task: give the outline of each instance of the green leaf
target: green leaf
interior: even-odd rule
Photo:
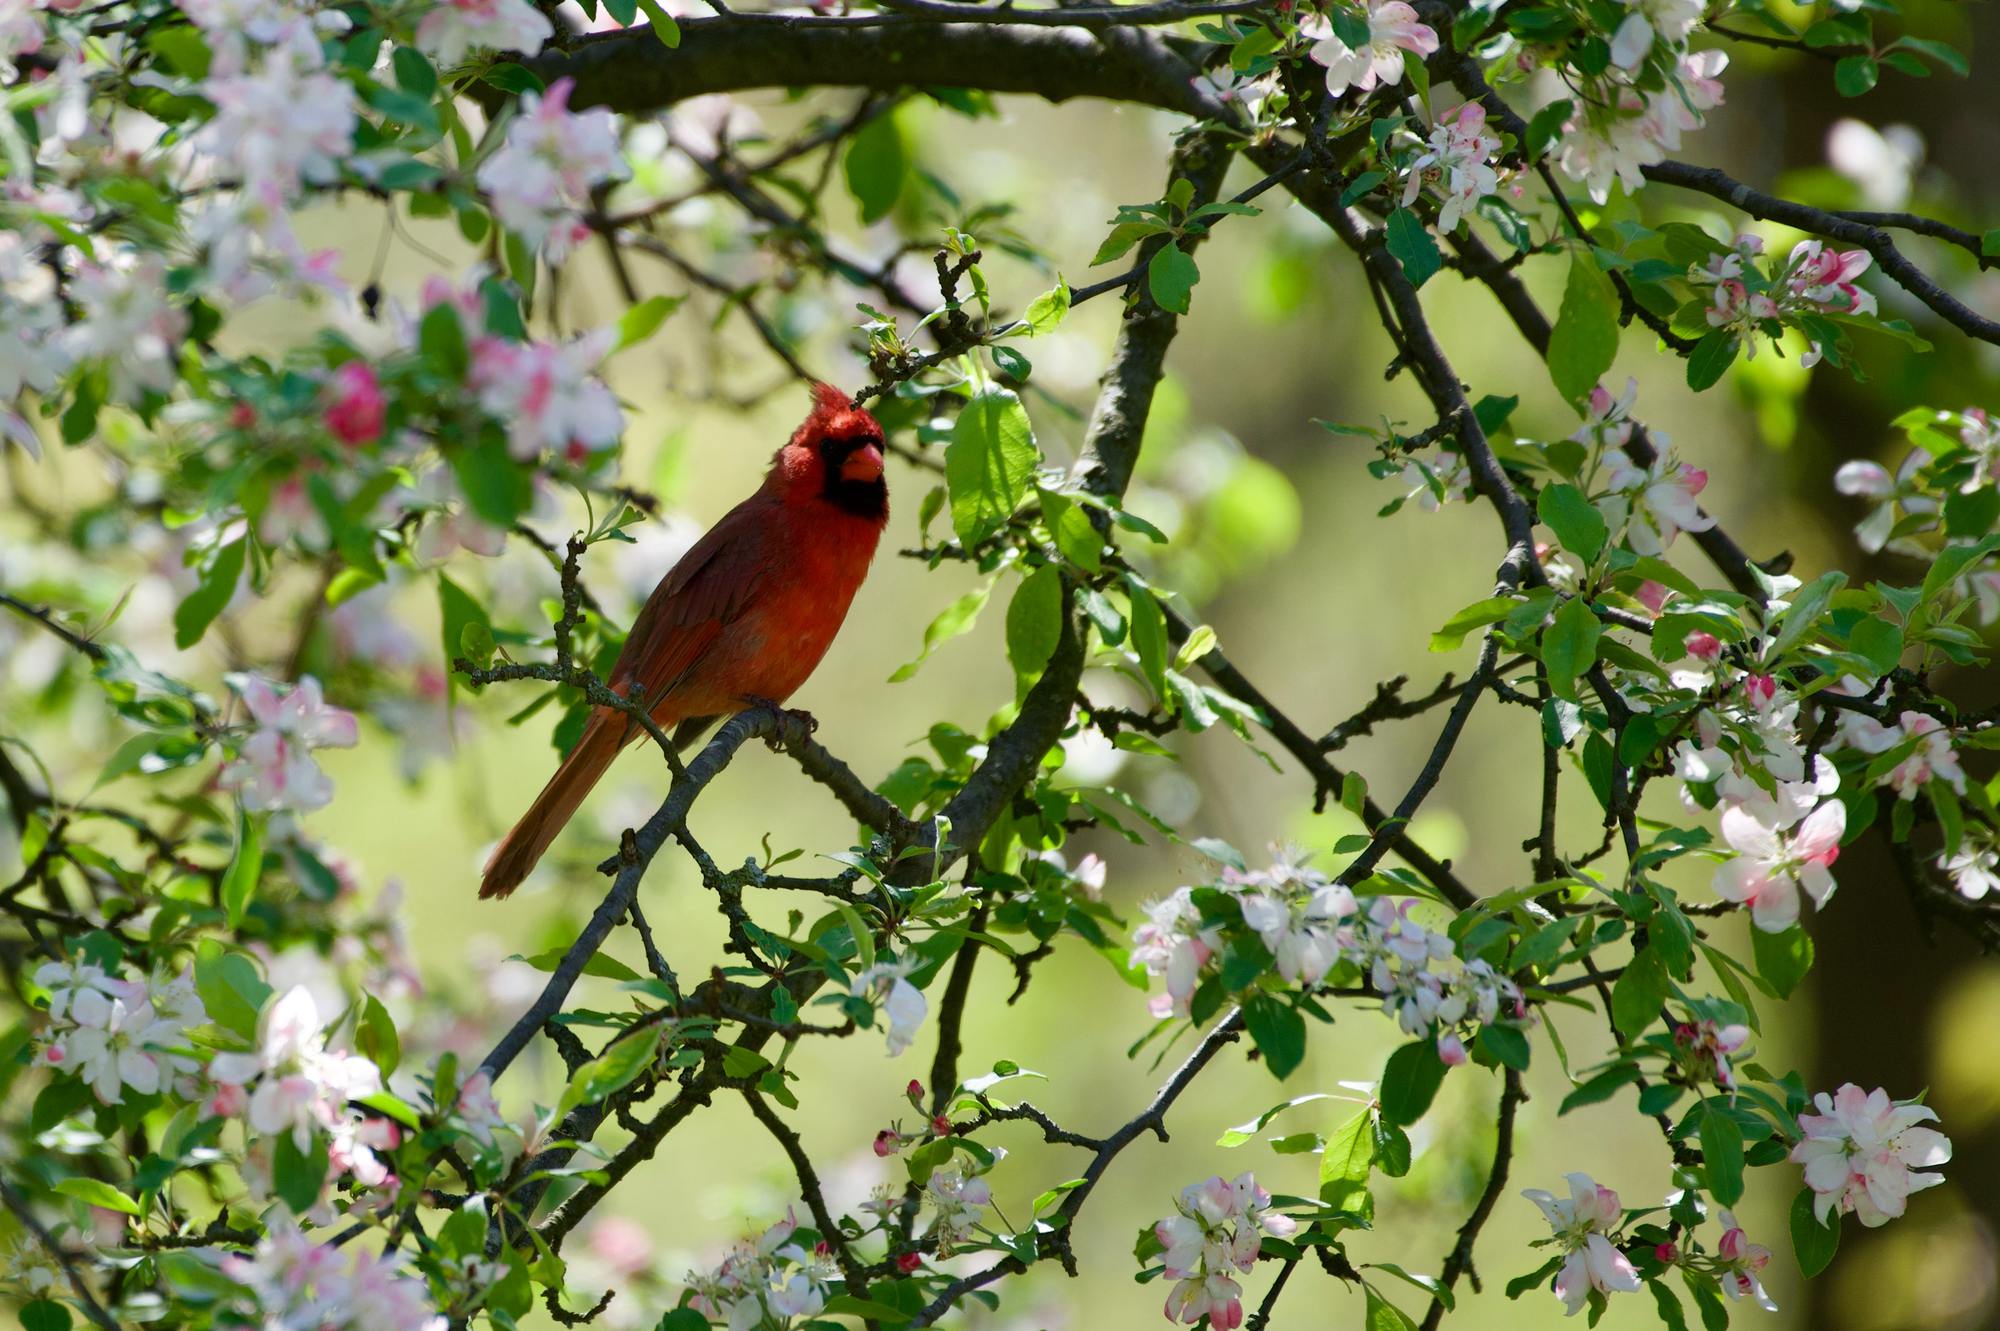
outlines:
[[[665,1028],[664,1023],[656,1023],[645,1030],[618,1040],[602,1055],[579,1068],[570,1081],[559,1102],[558,1117],[581,1105],[598,1103],[632,1083],[654,1063]]]
[[[1650,945],[1637,952],[1615,984],[1612,993],[1612,1013],[1616,1029],[1629,1038],[1636,1038],[1659,1018],[1661,1006],[1671,991],[1671,981],[1663,961],[1654,947]]]
[[[1018,676],[1024,679],[1037,678],[1056,650],[1062,631],[1062,596],[1061,575],[1054,566],[1043,565],[1022,579],[1009,605],[1006,620],[1006,639],[1008,656]]]
[[[1279,1103],[1266,1110],[1253,1120],[1228,1129],[1217,1140],[1216,1145],[1226,1148],[1236,1148],[1251,1141],[1280,1114],[1297,1106],[1330,1098],[1324,1093],[1309,1093]]]
[[[1840,1217],[1837,1212],[1830,1215],[1831,1225],[1822,1225],[1815,1214],[1815,1193],[1809,1188],[1803,1188],[1795,1197],[1789,1212],[1789,1227],[1794,1249],[1802,1274],[1808,1277],[1816,1276],[1827,1268],[1836,1253],[1840,1237]]]
[[[77,1177],[60,1180],[53,1189],[59,1194],[80,1200],[91,1206],[135,1216],[142,1214],[138,1203],[119,1189],[106,1182],[94,1178]]]
[[[195,964],[196,989],[210,1018],[218,1025],[247,1039],[255,1039],[260,1011],[272,992],[251,961],[241,953],[226,951],[213,939],[203,941],[197,952]]]
[[[863,223],[870,224],[888,215],[900,200],[912,172],[911,155],[899,117],[892,113],[876,117],[851,139],[843,160],[843,176],[849,191],[859,206]]]
[[[970,631],[991,594],[993,583],[989,582],[951,602],[926,628],[921,651],[917,656],[897,669],[889,678],[891,683],[903,682],[913,677],[936,649],[945,642]]]
[[[1842,57],[1835,66],[1834,79],[1836,90],[1844,97],[1858,97],[1873,89],[1879,80],[1879,64],[1872,55],[1856,54]]]
[[[1544,487],[1538,499],[1538,516],[1556,535],[1563,548],[1581,557],[1586,565],[1594,564],[1602,550],[1607,536],[1607,526],[1601,514],[1576,487],[1566,484],[1557,484]]]
[[[1774,665],[1783,653],[1804,639],[1808,633],[1819,627],[1819,619],[1826,611],[1836,593],[1846,584],[1846,573],[1834,569],[1801,588],[1793,595],[1775,636],[1765,650],[1764,659]]]
[[[318,1204],[329,1166],[328,1150],[325,1138],[317,1133],[312,1138],[309,1151],[301,1152],[294,1141],[293,1134],[287,1130],[273,1138],[272,1190],[296,1213],[303,1214]]]
[[[1289,1004],[1261,992],[1252,995],[1243,1005],[1245,1024],[1268,1069],[1275,1078],[1284,1079],[1302,1062],[1306,1048],[1306,1030],[1303,1017]]]
[[[1369,1263],[1369,1269],[1381,1270],[1406,1282],[1436,1299],[1447,1312],[1455,1310],[1455,1298],[1450,1288],[1437,1278],[1426,1274],[1414,1273],[1394,1263]]]
[[[22,1331],[68,1331],[73,1324],[73,1318],[69,1309],[63,1304],[47,1298],[40,1298],[26,1303],[19,1308],[18,1315]]]
[[[1538,160],[1559,137],[1575,106],[1570,99],[1561,99],[1546,106],[1536,113],[1530,122],[1523,149],[1530,161]]]
[[[1608,1100],[1618,1091],[1635,1080],[1639,1074],[1637,1068],[1628,1063],[1622,1063],[1600,1073],[1574,1088],[1562,1101],[1558,1113],[1565,1114],[1574,1109]]]
[[[1775,934],[1753,926],[1751,931],[1754,954],[1758,973],[1780,998],[1788,998],[1796,989],[1810,969],[1814,959],[1814,946],[1810,937],[1802,927],[1796,925],[1784,931]]]
[[[1061,322],[1071,307],[1072,291],[1066,282],[1059,275],[1056,286],[1036,297],[1028,306],[1021,319],[1032,337],[1053,331]]]
[[[1327,1137],[1321,1157],[1319,1177],[1319,1198],[1328,1207],[1372,1219],[1373,1203],[1367,1186],[1375,1155],[1372,1110],[1365,1108]]]
[[[1703,1154],[1703,1166],[1709,1192],[1722,1206],[1733,1207],[1743,1196],[1744,1144],[1741,1128],[1734,1118],[1716,1102],[1710,1102],[1702,1115],[1699,1133]]]
[[[1170,698],[1167,679],[1169,646],[1164,615],[1152,592],[1134,580],[1128,583],[1130,610],[1128,621],[1131,645],[1138,657],[1142,671],[1158,697],[1164,701]]]
[[[1597,659],[1597,647],[1602,634],[1601,625],[1587,603],[1580,598],[1571,598],[1563,603],[1542,635],[1542,654],[1551,688],[1557,696],[1574,701],[1578,698],[1578,679],[1588,671]]]
[[[260,880],[263,860],[263,829],[261,820],[252,818],[248,812],[238,808],[236,850],[222,883],[222,898],[231,930],[240,926],[246,909]]]
[[[1163,309],[1178,314],[1187,314],[1191,304],[1191,290],[1200,280],[1199,270],[1193,258],[1173,242],[1157,251],[1147,265],[1148,289],[1154,302]]]
[[[459,312],[454,304],[448,301],[434,306],[422,319],[419,328],[419,349],[427,366],[450,380],[461,380],[469,365],[469,353]]]
[[[1443,652],[1458,649],[1471,631],[1503,619],[1522,603],[1517,598],[1510,596],[1495,596],[1476,602],[1459,610],[1430,636],[1429,648],[1430,652]]]
[[[467,628],[476,625],[485,626],[490,634],[490,620],[484,607],[448,577],[440,571],[438,579],[442,624],[442,645],[447,673],[455,690],[457,677],[450,665],[464,640]]]
[[[1371,1286],[1364,1284],[1366,1306],[1364,1322],[1365,1331],[1417,1331],[1417,1324],[1396,1306],[1383,1297]]]
[[[208,628],[227,606],[233,596],[245,565],[247,537],[240,537],[220,547],[202,574],[196,589],[181,602],[174,614],[176,647],[184,651],[199,642]]]
[[[1381,1114],[1386,1122],[1403,1128],[1413,1124],[1427,1111],[1443,1081],[1447,1069],[1437,1056],[1433,1041],[1419,1040],[1402,1046],[1392,1053],[1385,1066],[1379,1090]]]
[[[1025,408],[1016,394],[1007,389],[989,388],[968,400],[957,418],[946,453],[945,468],[953,526],[962,543],[971,547],[1008,521],[1031,484],[1040,455]]]
[[[1550,338],[1547,360],[1554,386],[1580,411],[1589,394],[1615,360],[1619,342],[1619,300],[1609,277],[1600,270],[1589,249],[1579,249],[1572,259],[1558,317]]]
[[[621,317],[618,325],[619,335],[616,350],[622,350],[648,340],[685,301],[685,296],[655,295],[629,308]]]
[[[473,512],[491,525],[507,530],[533,504],[532,471],[513,458],[503,438],[493,435],[468,448],[455,451],[451,459],[454,475]]]
[[[378,1066],[385,1082],[401,1062],[400,1036],[388,1011],[373,993],[364,995],[357,1023],[356,1044],[359,1052]]]
[[[1990,258],[2000,258],[2000,228],[1995,228],[1987,231],[1981,236],[1980,251],[1982,256]]]
[[[1735,333],[1717,329],[1702,336],[1689,356],[1686,365],[1686,380],[1690,388],[1697,392],[1705,390],[1718,382],[1737,356],[1740,343]]]
[[[677,49],[681,42],[681,30],[676,20],[664,10],[657,0],[638,0],[638,8],[648,15],[651,30],[667,49]]]
[[[1418,217],[1410,209],[1398,207],[1387,219],[1385,237],[1388,250],[1398,261],[1412,286],[1419,288],[1441,268],[1442,260],[1436,242]]]
[[[1476,1038],[1476,1043],[1503,1065],[1518,1071],[1527,1072],[1531,1061],[1531,1047],[1527,1036],[1518,1028],[1499,1025],[1486,1025],[1481,1028]]]

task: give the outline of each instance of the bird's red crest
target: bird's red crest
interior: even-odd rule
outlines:
[[[794,436],[793,442],[831,438],[868,437],[880,440],[882,436],[881,428],[870,413],[854,404],[849,394],[834,385],[821,381],[812,381],[813,408]]]

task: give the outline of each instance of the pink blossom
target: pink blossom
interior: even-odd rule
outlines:
[[[885,1039],[889,1055],[893,1057],[903,1052],[909,1047],[927,1015],[928,1005],[923,993],[907,978],[917,966],[911,958],[897,961],[881,962],[855,976],[851,984],[852,995],[880,1003],[885,1025]]]
[[[563,343],[539,342],[518,343],[484,336],[473,343],[469,382],[484,409],[507,426],[511,454],[520,461],[533,461],[549,453],[575,464],[617,444],[625,422],[616,398],[594,372],[613,348],[616,331],[607,327]]]
[[[550,20],[525,0],[446,0],[430,8],[418,25],[415,36],[418,47],[445,66],[458,65],[472,50],[515,51],[531,55],[536,53],[554,32]]]
[[[1310,52],[1311,59],[1325,67],[1327,92],[1336,98],[1352,88],[1367,92],[1379,84],[1398,84],[1404,76],[1405,53],[1426,57],[1440,49],[1436,31],[1419,21],[1415,8],[1401,0],[1371,0],[1367,20],[1370,35],[1366,46],[1356,51],[1331,32],[1315,43]]]
[[[1726,1268],[1720,1273],[1723,1290],[1732,1299],[1749,1298],[1767,1311],[1777,1311],[1777,1307],[1762,1287],[1760,1274],[1773,1256],[1767,1247],[1750,1242],[1730,1211],[1724,1210],[1718,1216],[1725,1230],[1717,1245],[1717,1255]]]
[[[1623,391],[1615,398],[1600,384],[1593,386],[1587,399],[1587,408],[1584,423],[1570,438],[1575,442],[1622,449],[1630,440],[1634,427],[1631,415],[1638,390],[1637,378],[1629,377]]]
[[[1702,532],[1714,526],[1714,518],[1702,512],[1696,498],[1707,483],[1707,472],[1673,460],[1663,452],[1650,465],[1642,467],[1621,449],[1613,449],[1606,456],[1606,484],[1613,494],[1623,498],[1627,519],[1626,539],[1634,551],[1642,555],[1662,555],[1681,531]],[[1667,440],[1656,434],[1654,442],[1664,451]]]
[[[1798,1122],[1803,1138],[1790,1153],[1791,1162],[1803,1165],[1806,1185],[1814,1191],[1814,1213],[1824,1225],[1830,1215],[1856,1213],[1866,1227],[1877,1227],[1904,1213],[1908,1194],[1943,1182],[1941,1174],[1916,1172],[1951,1160],[1951,1142],[1939,1132],[1917,1125],[1938,1119],[1935,1112],[1922,1104],[1892,1102],[1882,1088],[1866,1092],[1850,1082],[1831,1095],[1823,1092],[1814,1097],[1818,1114],[1801,1114]]]
[[[1872,257],[1865,249],[1840,252],[1827,249],[1823,241],[1813,239],[1800,242],[1788,258],[1784,281],[1792,297],[1802,303],[1828,313],[1873,314],[1877,308],[1874,296],[1857,285],[1856,279],[1872,265]]]
[[[354,714],[324,704],[318,680],[306,675],[281,698],[270,683],[256,676],[235,674],[228,680],[244,701],[257,728],[241,746],[238,757],[224,768],[219,781],[223,788],[238,791],[245,807],[256,811],[285,810],[304,812],[324,807],[332,798],[332,784],[310,754],[315,748],[352,747],[358,740]]]
[[[1899,716],[1898,726],[1904,741],[1915,738],[1915,749],[1883,778],[1884,782],[1896,790],[1900,799],[1910,800],[1931,780],[1944,781],[1962,796],[1966,789],[1966,776],[1953,749],[1950,730],[1932,716],[1907,710]]]
[[[1955,854],[1939,857],[1937,867],[1951,879],[1955,889],[1968,900],[1977,901],[2000,889],[2000,848],[1993,843],[1976,840],[1968,833],[1966,839]]]
[[[487,193],[498,220],[545,254],[551,263],[559,263],[588,232],[579,215],[589,206],[593,187],[625,176],[615,117],[603,108],[573,114],[567,109],[573,81],[565,77],[550,85],[545,94],[525,93],[518,117],[509,124],[504,145],[479,167],[476,181]]]
[[[1545,1215],[1566,1258],[1553,1284],[1556,1295],[1565,1303],[1567,1316],[1582,1310],[1593,1290],[1606,1294],[1638,1291],[1641,1283],[1633,1265],[1609,1239],[1622,1222],[1623,1214],[1617,1194],[1580,1172],[1567,1175],[1572,1196],[1562,1200],[1541,1189],[1526,1189],[1522,1195],[1536,1204]]]
[[[341,365],[328,381],[324,419],[330,433],[345,444],[357,446],[372,442],[381,436],[385,421],[387,402],[373,367],[366,361],[354,360]]]
[[[1247,1171],[1232,1180],[1218,1175],[1183,1189],[1176,1200],[1176,1213],[1157,1222],[1153,1234],[1164,1250],[1162,1261],[1166,1275],[1177,1282],[1167,1295],[1165,1313],[1169,1320],[1192,1324],[1207,1315],[1213,1328],[1234,1328],[1242,1323],[1241,1288],[1229,1273],[1252,1269],[1265,1235],[1286,1239],[1297,1232],[1297,1221],[1270,1210],[1270,1196]]]
[[[1750,907],[1755,927],[1768,932],[1783,932],[1797,922],[1800,910],[1799,891],[1803,890],[1817,906],[1823,906],[1836,887],[1828,868],[1837,858],[1846,823],[1845,807],[1838,800],[1828,800],[1807,816],[1795,831],[1782,831],[1741,804],[1725,810],[1721,819],[1722,836],[1737,856],[1718,868],[1713,881],[1714,890],[1723,900]]]

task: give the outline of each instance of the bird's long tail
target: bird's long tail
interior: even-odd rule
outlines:
[[[605,709],[594,709],[581,737],[527,811],[495,849],[485,867],[479,894],[482,899],[507,896],[523,881],[617,757],[630,731],[625,717]]]

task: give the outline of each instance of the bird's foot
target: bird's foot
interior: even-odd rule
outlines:
[[[781,718],[802,726],[808,736],[816,733],[819,724],[813,713],[800,709],[788,709],[775,700],[755,695],[746,695],[746,700],[752,707],[769,709]],[[781,747],[780,738],[775,735],[766,742],[774,750]]]

